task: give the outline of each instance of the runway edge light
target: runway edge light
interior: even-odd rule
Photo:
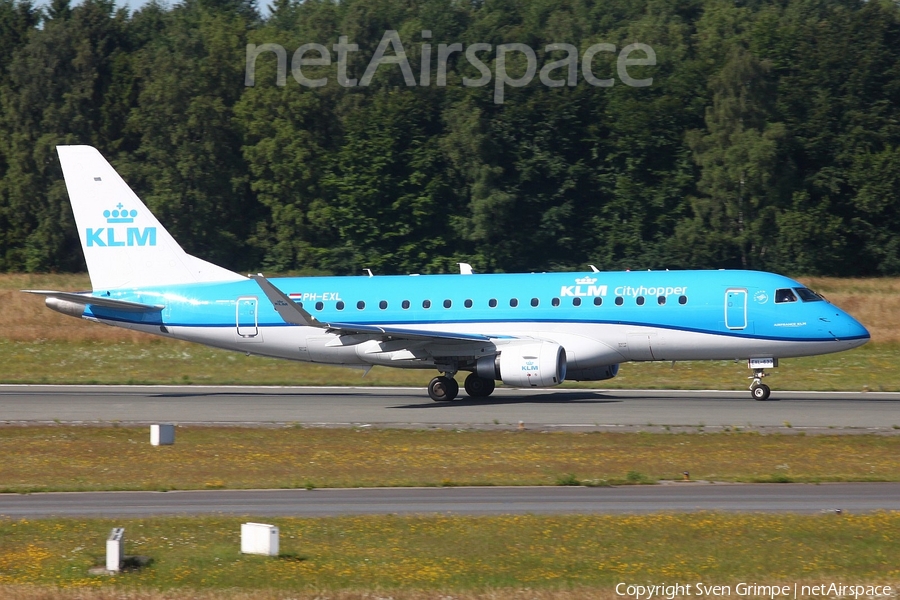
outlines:
[[[279,532],[278,528],[272,525],[249,522],[241,525],[241,553],[246,554],[253,554],[269,556],[279,556]]]

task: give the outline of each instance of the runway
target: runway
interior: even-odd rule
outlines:
[[[250,425],[281,424],[304,424],[312,426],[469,427],[510,427],[522,422],[527,427],[559,428],[577,430],[659,430],[683,428],[713,430],[736,427],[751,429],[776,428],[785,431],[869,432],[900,433],[900,393],[807,392],[774,391],[769,402],[754,402],[746,391],[722,391],[522,389],[499,389],[488,399],[471,400],[464,396],[455,402],[434,403],[421,388],[306,387],[109,386],[59,386],[5,385],[0,387],[0,423],[156,423]]]
[[[169,515],[204,515],[293,516],[314,517],[347,515],[414,514],[490,515],[495,514],[621,514],[625,513],[715,511],[814,513],[827,512],[857,513],[878,510],[900,510],[900,483],[824,484],[725,484],[673,483],[668,485],[626,486],[611,488],[550,487],[412,488],[144,492],[56,493],[22,495],[0,494],[0,517],[14,518],[67,517],[139,517]]]

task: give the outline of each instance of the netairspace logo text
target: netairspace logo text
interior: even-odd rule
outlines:
[[[593,86],[612,87],[616,82],[615,77],[604,77],[594,72],[594,61],[598,54],[605,53],[616,55],[616,74],[622,83],[631,87],[647,87],[653,84],[653,77],[637,79],[629,74],[628,67],[656,65],[656,54],[651,46],[641,43],[632,43],[619,50],[611,43],[592,44],[580,55],[576,46],[566,43],[547,44],[544,49],[548,56],[553,53],[561,57],[546,63],[538,71],[537,56],[534,49],[523,43],[500,44],[474,43],[464,48],[461,43],[441,44],[436,47],[436,69],[434,82],[437,87],[446,87],[448,63],[453,54],[460,54],[481,75],[477,78],[462,77],[463,87],[482,87],[494,82],[494,104],[503,104],[506,87],[523,87],[529,85],[537,74],[541,84],[551,88],[578,85],[579,71],[584,81]],[[420,46],[421,61],[416,79],[398,32],[390,29],[384,34],[360,79],[348,72],[348,56],[359,49],[358,44],[349,43],[347,36],[340,36],[338,43],[332,46],[335,56],[324,45],[316,43],[303,44],[293,53],[290,63],[292,77],[302,86],[315,88],[327,85],[328,77],[310,78],[303,71],[303,67],[325,67],[337,63],[337,84],[348,88],[369,86],[380,66],[399,68],[407,87],[432,85],[432,44],[424,41]],[[288,61],[286,49],[278,44],[267,43],[259,45],[249,43],[246,48],[245,86],[256,86],[256,59],[263,53],[274,53],[277,58],[276,86],[286,86]],[[506,64],[511,59],[520,67],[524,62],[524,70],[516,68],[517,77],[511,76]],[[422,30],[422,40],[429,40],[432,35],[430,30]],[[494,72],[487,66],[492,56]]]

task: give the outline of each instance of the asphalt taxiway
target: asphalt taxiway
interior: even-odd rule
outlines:
[[[107,386],[4,385],[0,387],[0,424],[113,422],[141,424],[159,422],[186,424],[263,424],[294,423],[318,426],[393,426],[484,427],[517,425],[520,421],[529,427],[596,429],[647,427],[766,428],[852,432],[900,433],[900,393],[808,392],[774,391],[767,402],[754,401],[746,391],[694,391],[656,390],[498,389],[490,398],[473,400],[463,396],[453,402],[435,403],[422,388],[310,387]]]
[[[560,487],[402,488],[288,490],[235,490],[158,492],[113,492],[49,493],[25,495],[0,494],[0,517],[16,518],[65,517],[109,517],[219,514],[265,516],[324,516],[390,514],[443,514],[466,515],[517,514],[618,514],[625,513],[715,511],[821,513],[855,513],[879,510],[900,510],[900,483],[814,484],[728,484],[672,483],[667,485],[614,487],[610,488]]]

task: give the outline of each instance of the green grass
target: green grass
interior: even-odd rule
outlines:
[[[687,470],[693,479],[752,482],[900,481],[900,436],[854,435],[762,435],[751,433],[684,434],[600,433],[545,433],[533,431],[449,431],[443,430],[178,427],[175,446],[154,447],[149,444],[149,427],[0,427],[0,492],[135,490],[493,485],[596,485],[652,483],[661,480],[680,480]]]
[[[365,378],[360,370],[257,357],[183,342],[155,338],[141,341],[68,341],[64,340],[20,341],[0,340],[0,383],[93,384],[295,385],[406,386],[424,386],[437,372],[374,367]],[[849,352],[822,356],[782,360],[767,382],[773,389],[800,390],[900,391],[900,344],[872,344]],[[750,372],[745,364],[731,361],[692,361],[674,363],[624,363],[617,378],[601,382],[567,383],[563,387],[610,389],[710,389],[745,390]]]
[[[66,587],[123,585],[143,588],[333,590],[349,589],[388,590],[430,589],[445,592],[476,589],[603,587],[626,581],[733,583],[756,580],[767,584],[785,580],[851,577],[849,583],[897,580],[900,575],[900,538],[889,533],[900,529],[900,512],[857,515],[658,514],[634,516],[585,516],[419,517],[373,516],[330,518],[265,518],[280,529],[281,557],[275,558],[239,554],[239,524],[254,517],[149,518],[145,519],[54,519],[31,521],[0,521],[0,584],[30,584]],[[86,570],[103,562],[106,536],[113,525],[125,527],[126,554],[146,555],[154,560],[148,568],[113,578],[90,577]]]

